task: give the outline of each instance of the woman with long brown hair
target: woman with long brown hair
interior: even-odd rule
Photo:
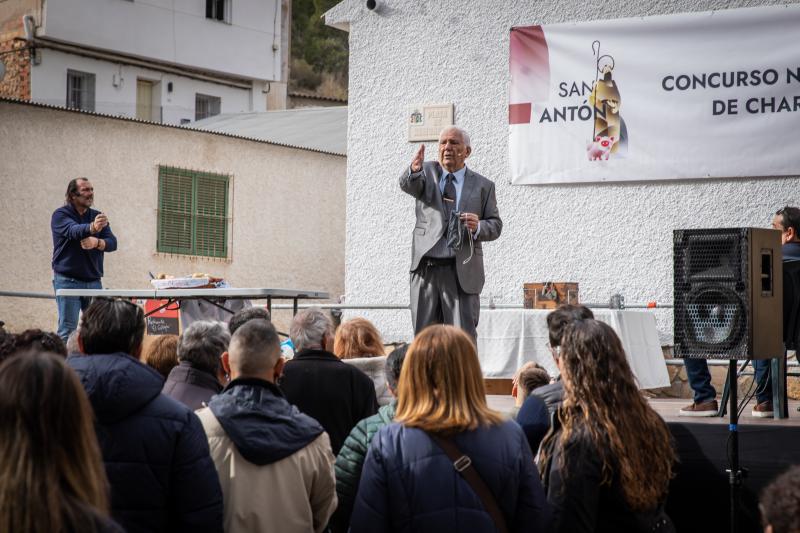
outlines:
[[[595,320],[578,320],[567,326],[561,345],[559,364],[565,389],[564,401],[555,418],[553,428],[541,445],[540,468],[548,499],[553,507],[555,532],[607,531],[646,532],[674,530],[663,510],[675,456],[668,427],[642,396],[636,385],[619,338],[610,326]]]
[[[392,401],[393,397],[388,387],[385,368],[387,358],[381,336],[376,327],[368,319],[357,317],[344,322],[337,328],[334,341],[334,354],[345,362],[354,366],[369,376],[375,385],[376,397],[380,406],[388,405]]]
[[[120,528],[108,516],[108,485],[93,425],[91,406],[77,377],[59,356],[45,352],[30,352],[7,359],[0,367],[0,490],[0,531],[33,533],[122,532]]]
[[[351,532],[409,531],[418,532],[547,531],[549,514],[530,449],[520,427],[489,408],[486,402],[483,378],[473,340],[461,330],[450,326],[434,325],[423,330],[410,346],[400,375],[395,423],[383,427],[372,440],[363,469],[351,521]],[[481,481],[485,490],[478,489]]]

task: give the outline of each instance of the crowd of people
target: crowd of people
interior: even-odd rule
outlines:
[[[518,409],[510,415],[489,408],[474,339],[459,328],[434,324],[388,354],[376,326],[359,317],[335,327],[327,313],[312,307],[296,314],[289,331],[296,353],[289,361],[282,355],[281,340],[266,309],[251,306],[235,314],[228,324],[198,320],[178,336],[159,336],[144,347],[145,320],[142,308],[126,300],[97,298],[84,310],[76,334],[65,343],[59,335],[32,329],[13,336],[0,328],[0,472],[0,531],[52,532],[255,531],[297,532],[450,531],[675,531],[664,507],[677,456],[668,428],[639,391],[617,334],[583,306],[563,305],[548,315],[549,346],[560,375],[553,377],[533,363],[521,367],[512,387]],[[767,532],[792,531],[800,519],[800,470],[793,468],[765,489],[761,510]]]

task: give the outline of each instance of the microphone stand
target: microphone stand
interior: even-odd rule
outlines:
[[[730,529],[731,533],[736,533],[738,530],[738,512],[743,474],[739,464],[738,401],[737,360],[731,359],[729,362],[728,377],[730,385],[729,390],[729,440],[731,448],[729,459],[729,469],[725,470],[728,474],[730,495]]]

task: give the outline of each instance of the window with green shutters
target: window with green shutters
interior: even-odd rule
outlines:
[[[159,167],[159,195],[157,252],[226,258],[228,249],[229,195],[229,176],[181,169],[170,167]]]

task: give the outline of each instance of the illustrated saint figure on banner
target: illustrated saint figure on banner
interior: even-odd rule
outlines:
[[[599,55],[600,41],[594,41],[592,48],[595,53],[596,61],[596,77],[593,89],[589,98],[589,102],[594,111],[594,116],[592,140],[587,144],[587,155],[590,160],[608,160],[611,155],[619,157],[627,152],[628,135],[625,123],[620,113],[621,105],[621,96],[613,75],[615,64],[613,57],[609,55]],[[597,79],[597,72],[601,77]]]

